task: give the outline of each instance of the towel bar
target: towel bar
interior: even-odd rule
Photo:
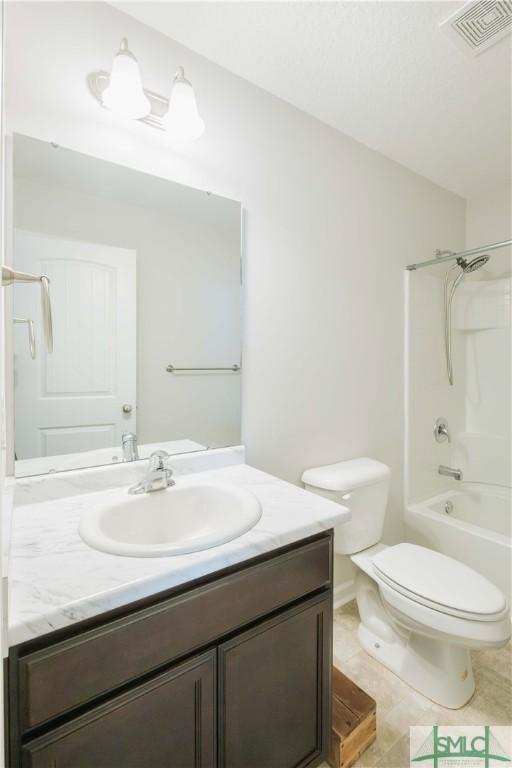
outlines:
[[[223,371],[240,372],[240,366],[236,364],[232,366],[228,367],[176,367],[171,364],[166,367],[166,371],[170,373],[178,372],[183,371],[194,371],[198,372],[203,371]]]

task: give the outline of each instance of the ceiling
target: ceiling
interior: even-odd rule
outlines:
[[[472,198],[509,182],[510,162],[511,51],[510,36],[476,58],[463,54],[438,28],[439,23],[464,5],[458,2],[165,2],[113,2],[112,5],[220,65],[361,142],[463,197]]]

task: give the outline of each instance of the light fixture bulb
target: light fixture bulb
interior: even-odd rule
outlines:
[[[184,76],[183,68],[179,67],[175,76],[170,98],[168,111],[164,118],[164,126],[173,139],[182,142],[188,142],[196,140],[204,133],[205,125],[198,112],[194,91],[192,85]]]
[[[113,112],[125,118],[132,119],[139,119],[148,115],[151,110],[151,105],[143,90],[140,72],[137,60],[128,48],[127,39],[123,38],[119,50],[114,59],[108,87],[104,91],[102,97],[102,104]]]

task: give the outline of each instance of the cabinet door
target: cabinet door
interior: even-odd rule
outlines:
[[[28,743],[22,750],[22,766],[28,768],[214,768],[216,761],[216,652],[212,651],[174,668],[95,709],[70,723]]]
[[[316,765],[327,757],[330,732],[330,699],[332,652],[332,596],[330,592],[284,612],[277,617],[239,635],[219,647],[219,768],[295,768]]]

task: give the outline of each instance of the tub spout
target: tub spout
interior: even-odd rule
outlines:
[[[462,481],[463,477],[462,470],[443,465],[439,465],[438,469],[438,473],[441,475],[451,477],[456,480]]]

